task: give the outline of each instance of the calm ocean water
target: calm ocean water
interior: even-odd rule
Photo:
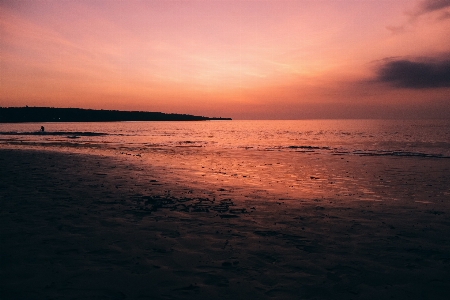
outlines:
[[[181,176],[176,180],[189,180],[192,185],[207,189],[229,188],[235,191],[251,187],[256,190],[272,191],[285,198],[316,198],[321,197],[374,200],[397,199],[420,201],[425,203],[450,199],[450,120],[298,120],[294,121],[214,121],[192,122],[123,122],[101,123],[54,123],[0,124],[0,147],[39,148],[68,151],[106,153],[118,156],[125,154],[138,159],[140,163],[170,168],[172,176]],[[39,133],[40,126],[45,126],[45,133]]]
[[[383,120],[296,120],[294,121],[218,121],[196,122],[121,122],[99,123],[42,123],[0,124],[0,144],[41,145],[39,146],[90,148],[113,150],[127,149],[131,151],[172,150],[181,147],[195,147],[209,149],[241,149],[263,151],[312,152],[328,155],[378,155],[432,157],[450,157],[450,120],[409,120],[405,121]],[[39,134],[40,125],[45,125],[45,134]]]

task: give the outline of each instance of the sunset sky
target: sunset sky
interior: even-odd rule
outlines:
[[[450,0],[291,0],[157,0],[153,1],[85,0],[69,1],[1,0],[0,8],[0,106],[43,106],[156,111],[249,119],[360,118],[450,118]]]

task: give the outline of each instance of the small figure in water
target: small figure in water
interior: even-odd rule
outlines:
[[[46,131],[45,130],[44,126],[41,126],[40,131],[42,132]]]

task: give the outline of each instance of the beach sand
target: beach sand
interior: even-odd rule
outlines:
[[[417,201],[365,201],[349,193],[344,201],[331,197],[310,198],[276,197],[264,190],[244,186],[232,191],[232,182],[222,186],[207,184],[203,187],[188,176],[157,164],[143,163],[131,156],[118,157],[31,150],[4,150],[0,151],[0,260],[0,299],[315,299],[447,299],[450,294],[450,205],[447,197]],[[371,170],[370,157],[364,160]]]

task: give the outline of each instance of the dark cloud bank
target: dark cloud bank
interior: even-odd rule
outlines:
[[[422,14],[439,10],[449,7],[450,7],[450,0],[426,0],[421,3],[421,9],[419,13],[420,14]]]
[[[387,60],[378,70],[377,78],[379,82],[388,83],[396,87],[421,89],[428,88],[437,88],[450,87],[450,58],[445,60],[435,61],[413,61],[405,59]]]

